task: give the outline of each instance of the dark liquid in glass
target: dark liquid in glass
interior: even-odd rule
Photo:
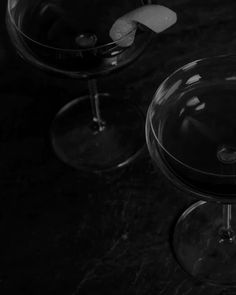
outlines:
[[[233,194],[232,195],[236,194],[236,92],[236,87],[235,83],[226,82],[223,84],[219,84],[191,89],[186,92],[181,94],[177,104],[165,119],[160,131],[159,137],[164,149],[161,149],[161,154],[168,167],[179,177],[188,184],[198,190],[221,196]]]
[[[52,70],[77,73],[77,76],[85,77],[108,72],[115,67],[119,67],[125,65],[140,53],[147,42],[147,35],[145,35],[143,29],[138,29],[137,36],[133,45],[127,48],[118,45],[113,43],[109,36],[109,30],[116,19],[131,10],[143,4],[140,0],[128,1],[116,1],[112,2],[107,0],[99,1],[95,0],[81,1],[69,0],[71,1],[36,1],[24,8],[22,6],[26,1],[19,2],[11,12],[13,18],[17,28],[10,28],[10,33],[14,39],[22,56],[42,67],[48,68]],[[104,46],[103,45],[111,42],[112,44]]]

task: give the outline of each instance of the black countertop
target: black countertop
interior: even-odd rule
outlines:
[[[39,71],[21,61],[10,42],[5,28],[4,17],[6,0],[2,0],[0,6],[1,15],[0,36],[0,95],[1,99],[0,118],[0,234],[1,238],[0,271],[0,294],[58,294],[74,294],[151,295],[234,294],[224,288],[208,286],[195,281],[182,271],[172,253],[171,244],[172,228],[178,216],[195,199],[174,189],[158,169],[154,167],[146,149],[141,157],[123,170],[100,177],[86,174],[76,171],[60,162],[56,157],[50,147],[48,132],[53,116],[65,103],[87,91],[85,82],[56,78]],[[145,53],[135,62],[124,70],[100,80],[99,87],[111,92],[115,86],[122,99],[127,99],[136,103],[146,112],[154,92],[163,79],[179,66],[201,57],[234,53],[236,49],[236,0],[162,0],[158,3],[170,7],[178,13],[178,23],[163,33],[155,36]]]

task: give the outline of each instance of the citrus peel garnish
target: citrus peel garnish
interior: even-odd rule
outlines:
[[[177,20],[177,16],[175,12],[168,8],[164,6],[158,5],[144,5],[124,15],[116,20],[112,26],[110,30],[109,34],[112,40],[116,42],[120,47],[126,47],[130,46],[134,42],[135,36],[136,31],[138,23],[139,23],[145,26],[156,33],[159,33],[165,30],[174,24]]]

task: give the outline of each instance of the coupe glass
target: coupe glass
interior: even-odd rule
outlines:
[[[235,285],[236,281],[236,218],[233,218],[236,207],[235,203],[236,199],[236,56],[218,56],[194,61],[184,66],[173,73],[161,84],[156,92],[149,108],[146,124],[146,138],[150,154],[156,163],[171,182],[184,191],[191,194],[200,199],[186,210],[179,219],[175,227],[173,238],[173,248],[177,259],[185,271],[200,280],[217,285]]]
[[[125,66],[139,56],[146,46],[151,36],[151,31],[139,26],[137,30],[134,43],[127,48],[118,45],[132,37],[135,31],[133,31],[124,36],[120,43],[113,42],[109,37],[109,30],[116,19],[129,11],[147,3],[137,0],[130,1],[86,0],[8,0],[8,4],[6,20],[9,34],[20,55],[30,63],[44,70],[72,78],[88,80],[89,95],[77,98],[62,108],[56,116],[52,124],[51,133],[53,147],[58,157],[68,164],[76,168],[95,172],[111,170],[123,166],[137,157],[142,149],[144,141],[143,135],[144,123],[143,115],[138,108],[119,97],[115,94],[101,93],[97,91],[96,78],[101,75],[108,74]]]

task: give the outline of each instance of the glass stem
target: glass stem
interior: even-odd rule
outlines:
[[[232,205],[230,204],[223,204],[223,226],[220,232],[220,242],[232,242],[234,238],[234,233],[231,226],[232,212]]]
[[[104,130],[105,126],[105,122],[102,120],[101,115],[99,101],[99,96],[97,88],[97,81],[94,79],[92,79],[88,81],[89,94],[91,103],[93,119],[93,122],[97,125],[95,126],[98,132]]]
[[[223,207],[223,221],[224,225],[223,225],[226,231],[227,229],[227,231],[231,230],[231,226],[232,210],[232,205],[230,204],[224,204]]]

